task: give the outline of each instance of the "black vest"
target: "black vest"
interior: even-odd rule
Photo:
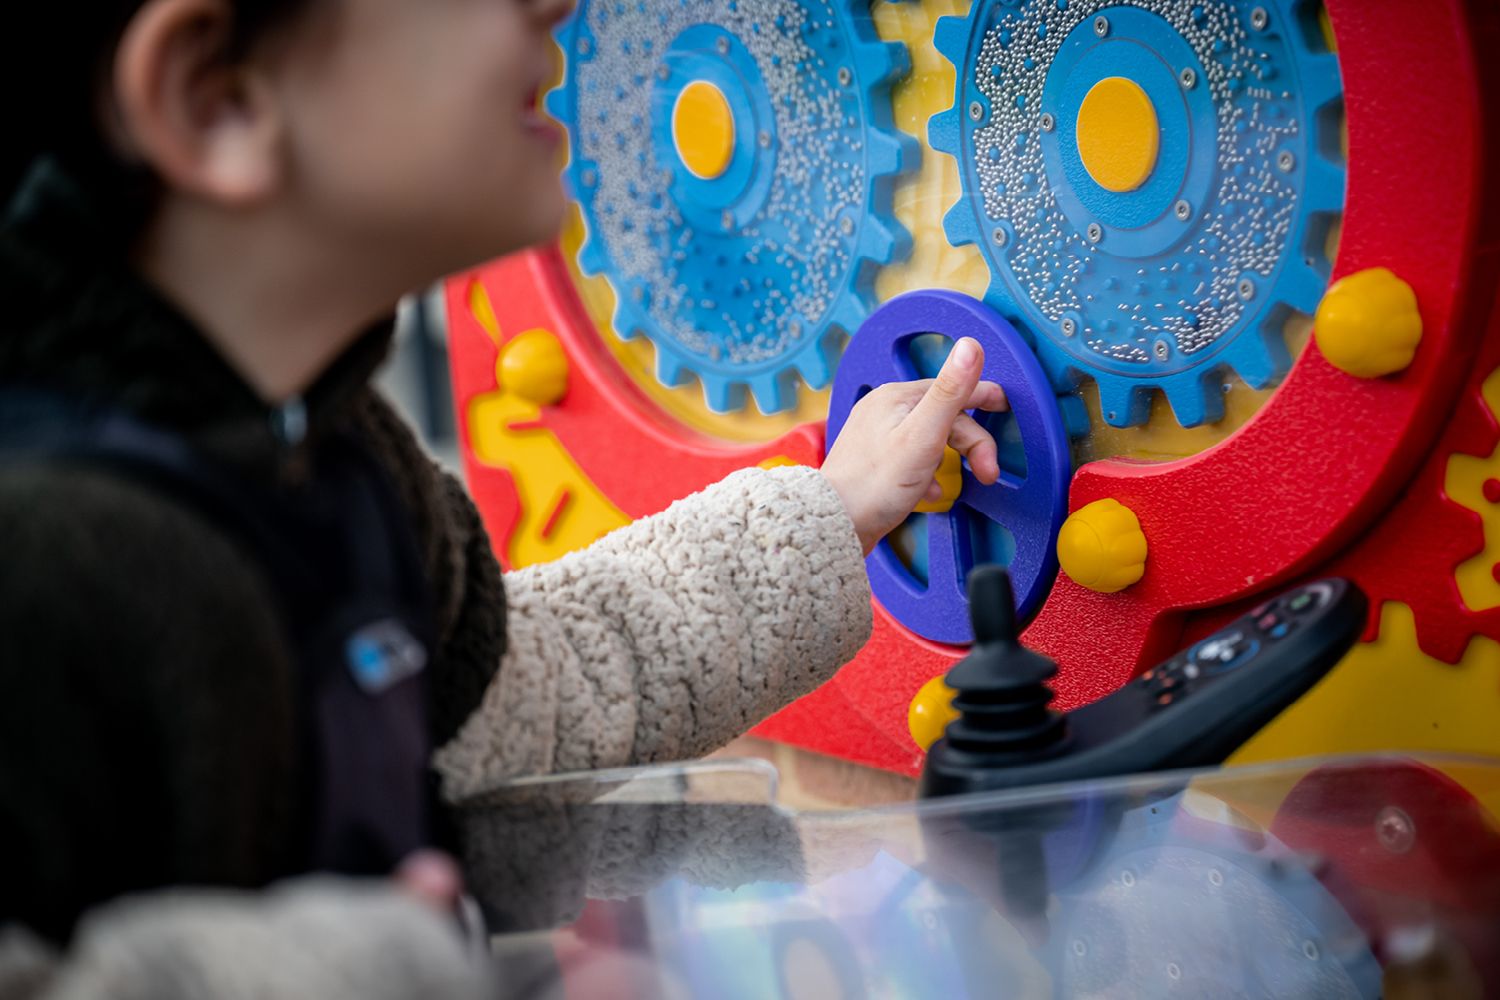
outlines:
[[[0,461],[79,463],[107,470],[157,490],[200,514],[235,540],[263,568],[299,675],[299,713],[307,771],[295,793],[301,800],[298,856],[286,859],[287,874],[321,870],[356,875],[388,874],[408,853],[430,843],[434,799],[425,669],[435,636],[431,601],[414,531],[381,467],[362,445],[347,434],[320,437],[305,477],[291,486],[257,482],[199,453],[181,436],[114,411],[93,409],[56,394],[11,389],[0,392]],[[212,629],[211,621],[186,626]]]

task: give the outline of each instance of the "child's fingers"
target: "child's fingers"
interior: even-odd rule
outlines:
[[[408,856],[396,869],[394,877],[398,887],[421,901],[444,913],[451,912],[463,891],[463,877],[455,860],[444,852],[432,850],[420,850]]]
[[[968,414],[962,412],[955,420],[947,443],[966,458],[975,477],[984,485],[991,485],[998,480],[999,472],[997,446],[992,436]]]
[[[1009,409],[1008,399],[1002,387],[995,382],[987,381],[979,382],[970,398],[967,409],[978,409],[990,412],[1001,412]]]
[[[978,343],[971,338],[962,338],[955,345],[947,360],[905,420],[921,439],[937,442],[946,441],[956,417],[970,406],[982,371],[983,353]]]

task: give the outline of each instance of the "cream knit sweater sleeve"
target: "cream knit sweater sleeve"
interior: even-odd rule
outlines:
[[[870,596],[858,539],[838,495],[818,471],[806,468],[748,469],[559,560],[506,575],[508,649],[479,709],[435,758],[448,799],[457,800],[510,777],[690,759],[717,748],[823,682],[860,650],[872,627]]]

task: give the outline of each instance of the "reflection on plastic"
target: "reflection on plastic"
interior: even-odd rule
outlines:
[[[1167,775],[841,813],[795,813],[774,804],[774,773],[765,764],[716,763],[529,780],[495,790],[460,811],[476,891],[492,923],[503,978],[518,995],[650,997],[1092,997],[1187,996],[1374,997],[1444,983],[1455,996],[1481,996],[1500,985],[1500,835],[1492,818],[1456,809],[1424,810],[1421,804],[1460,788],[1447,772],[1492,789],[1500,784],[1500,766],[1483,760],[1388,758],[1337,759],[1203,773]],[[1035,912],[1018,912],[1006,853],[1020,843],[1034,844],[1048,897]],[[1390,804],[1399,803],[1411,826],[1394,853]]]

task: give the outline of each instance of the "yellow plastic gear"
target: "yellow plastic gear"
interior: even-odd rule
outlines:
[[[1459,453],[1449,458],[1444,487],[1447,497],[1455,503],[1476,513],[1482,521],[1485,543],[1484,549],[1458,566],[1455,575],[1461,599],[1469,610],[1478,612],[1500,607],[1500,584],[1495,575],[1495,567],[1500,564],[1500,475],[1500,446],[1490,456],[1476,456]],[[1481,390],[1489,410],[1500,419],[1500,369],[1486,377]]]
[[[1236,751],[1227,764],[1244,765],[1331,755],[1401,751],[1500,756],[1500,642],[1484,636],[1473,639],[1458,664],[1449,664],[1425,655],[1418,642],[1413,611],[1405,604],[1390,602],[1381,606],[1378,638],[1358,645],[1312,690]],[[1490,773],[1455,763],[1440,768],[1463,785],[1495,815],[1500,817],[1500,782]],[[1261,789],[1268,814],[1280,800],[1273,787]],[[1296,783],[1296,771],[1287,776],[1287,785]]]

